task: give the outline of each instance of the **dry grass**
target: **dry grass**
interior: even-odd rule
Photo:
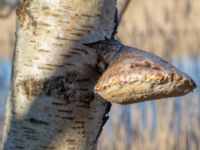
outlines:
[[[130,4],[120,24],[118,35],[121,40],[126,44],[138,47],[152,51],[162,56],[170,58],[172,54],[180,55],[180,51],[182,55],[194,54],[193,55],[199,54],[200,50],[199,51],[200,31],[200,9],[200,1],[190,0],[170,0],[166,1],[154,0],[131,0]]]

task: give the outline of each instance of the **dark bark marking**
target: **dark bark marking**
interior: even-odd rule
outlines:
[[[41,95],[51,96],[61,100],[63,101],[61,102],[54,101],[52,104],[58,106],[62,105],[65,106],[73,102],[85,101],[84,105],[80,105],[77,107],[83,107],[87,108],[90,106],[85,106],[90,104],[88,103],[92,101],[94,97],[94,93],[88,89],[87,88],[88,79],[86,80],[83,78],[79,77],[79,73],[66,73],[65,77],[61,76],[48,78],[46,79],[42,79],[28,78],[24,80],[18,81],[17,85],[17,89],[22,91],[26,94],[28,99],[31,99],[31,97]]]
[[[70,6],[63,5],[63,8],[73,11],[76,10]]]
[[[28,140],[37,141],[38,140],[37,136],[38,136],[37,132],[35,132],[35,130],[30,128],[24,127],[22,125],[21,129],[23,129],[22,133],[23,131],[23,136]],[[26,119],[25,121],[27,121]]]
[[[91,18],[94,17],[94,16],[86,14],[81,14],[82,18],[83,17]]]
[[[25,109],[25,108],[21,106],[20,105],[20,109],[26,110]]]
[[[70,127],[74,130],[81,129],[85,128],[81,126],[82,127]]]
[[[53,69],[48,67],[40,67],[42,66],[38,67],[38,69],[44,70],[53,71]]]
[[[84,125],[85,122],[83,121],[75,121],[76,124],[79,124]]]
[[[77,148],[75,147],[69,147],[69,150],[77,150]]]
[[[38,124],[45,125],[49,125],[49,123],[42,120],[39,120],[35,118],[28,118],[30,119],[26,119],[24,120],[28,121],[33,124]]]
[[[60,56],[68,58],[72,57],[72,55],[68,54],[60,54]]]
[[[17,146],[14,148],[22,150],[23,149],[25,149],[25,147],[21,146]]]
[[[53,105],[59,106],[63,106],[66,105],[62,103],[52,102]]]
[[[24,66],[32,67],[32,65],[28,64],[24,64]]]
[[[76,39],[71,39],[59,37],[55,37],[55,39],[59,40],[63,40],[66,41],[64,40],[69,41],[76,42],[80,42],[80,40]]]
[[[21,21],[22,25],[25,20],[25,16],[28,11],[27,9],[28,9],[29,6],[30,8],[31,0],[22,0],[22,1],[19,6],[16,10],[16,14],[18,15],[18,19]]]
[[[69,32],[73,30],[72,29],[64,28],[61,30],[65,30]]]
[[[63,133],[63,130],[57,130],[57,132],[62,133]]]
[[[69,142],[67,142],[68,144],[73,146],[77,146],[77,143]]]
[[[90,102],[88,101],[81,101],[80,99],[79,103],[82,103],[86,105],[90,105]]]
[[[86,131],[78,131],[78,134],[85,136],[86,135]]]
[[[86,25],[80,25],[84,28],[86,28],[90,30],[94,28],[94,26]]]
[[[71,120],[71,121],[75,119],[74,117],[62,117],[63,120]]]
[[[89,33],[90,32],[89,28],[88,30],[84,29],[73,28],[72,30],[84,32]]]
[[[80,55],[82,53],[78,52],[72,51],[70,52],[69,53],[69,54],[76,55]]]
[[[68,10],[60,9],[60,12],[64,12],[64,14],[69,13],[71,12]]]
[[[86,54],[88,54],[88,51],[84,49],[76,48],[72,48],[73,50],[85,53]]]
[[[73,139],[67,139],[66,142],[73,143],[77,141]]]
[[[44,10],[48,10],[51,9],[47,6],[43,6],[42,9]]]
[[[88,91],[88,89],[86,88],[79,88],[76,90],[83,91]],[[81,81],[80,80],[80,82],[81,82]]]
[[[44,150],[49,149],[56,149],[56,147],[50,146],[40,145],[40,147],[46,149]]]
[[[56,110],[59,112],[65,113],[69,113],[70,114],[74,112],[71,110]]]
[[[99,17],[103,16],[100,14],[94,14],[94,16]]]
[[[51,44],[57,47],[58,46],[59,47],[63,47],[63,44],[57,43],[53,43]]]
[[[31,132],[35,132],[35,130],[31,128],[25,127],[22,126],[21,129],[26,130],[30,130]]]
[[[51,51],[43,49],[39,49],[38,52],[44,52],[49,53]]]
[[[60,16],[60,14],[51,14],[51,16],[56,17],[56,18]]]
[[[76,105],[77,107],[84,108],[90,108],[90,106],[88,105]]]
[[[23,140],[15,138],[14,140],[18,142],[25,142]]]
[[[27,140],[36,141],[38,141],[38,138],[35,136],[25,135]]]
[[[70,24],[70,22],[68,21],[63,20],[59,20],[59,22],[66,24]]]
[[[29,41],[32,43],[36,43],[37,42],[33,40]]]
[[[56,68],[60,68],[65,67],[63,65],[53,64],[45,64],[48,66]]]
[[[74,65],[69,63],[65,63],[64,65],[69,66],[74,66]]]
[[[11,132],[16,133],[18,132],[15,130],[11,130]]]
[[[71,33],[69,34],[74,35],[79,37],[83,35],[82,33]]]
[[[46,27],[50,27],[51,25],[47,23],[43,22],[44,23],[38,23],[38,24]]]

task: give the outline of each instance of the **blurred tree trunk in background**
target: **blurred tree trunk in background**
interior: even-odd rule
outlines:
[[[9,98],[7,103],[5,124],[3,150],[17,149],[32,150],[48,149],[61,150],[79,149],[84,150],[96,149],[98,137],[107,118],[107,114],[111,104],[102,100],[94,95],[93,90],[94,85],[100,74],[95,67],[97,62],[97,52],[85,46],[84,43],[91,43],[106,39],[112,38],[115,28],[115,19],[116,7],[115,0],[93,0],[87,1],[83,0],[69,1],[57,0],[53,1],[45,0],[27,0],[22,2],[17,10],[17,23],[16,44],[14,53],[13,68]]]

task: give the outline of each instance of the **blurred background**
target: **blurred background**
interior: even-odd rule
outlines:
[[[200,0],[169,0],[165,1],[157,0],[118,0],[119,16],[120,21],[117,35],[117,39],[128,45],[152,52],[167,60],[183,71],[189,74],[196,82],[200,86]],[[200,150],[200,88],[198,87],[194,92],[180,98],[171,98],[125,106],[117,105],[113,105],[112,109],[110,113],[110,118],[104,128],[99,140],[98,149],[101,150]],[[15,8],[19,0],[0,0],[0,122],[2,122],[3,114],[5,110],[5,102],[8,90],[8,84],[10,76],[11,64],[11,58],[14,42],[15,22],[16,18],[15,13]]]

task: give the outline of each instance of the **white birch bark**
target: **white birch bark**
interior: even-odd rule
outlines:
[[[110,104],[95,96],[93,92],[94,85],[99,77],[99,74],[95,67],[97,62],[97,53],[93,50],[85,46],[84,43],[91,43],[111,38],[115,29],[115,16],[116,8],[115,0],[24,0],[17,11],[18,17],[17,25],[16,42],[12,79],[10,89],[10,94],[7,105],[6,116],[4,130],[3,150],[83,150],[96,149],[97,139],[106,120],[108,111]]]

